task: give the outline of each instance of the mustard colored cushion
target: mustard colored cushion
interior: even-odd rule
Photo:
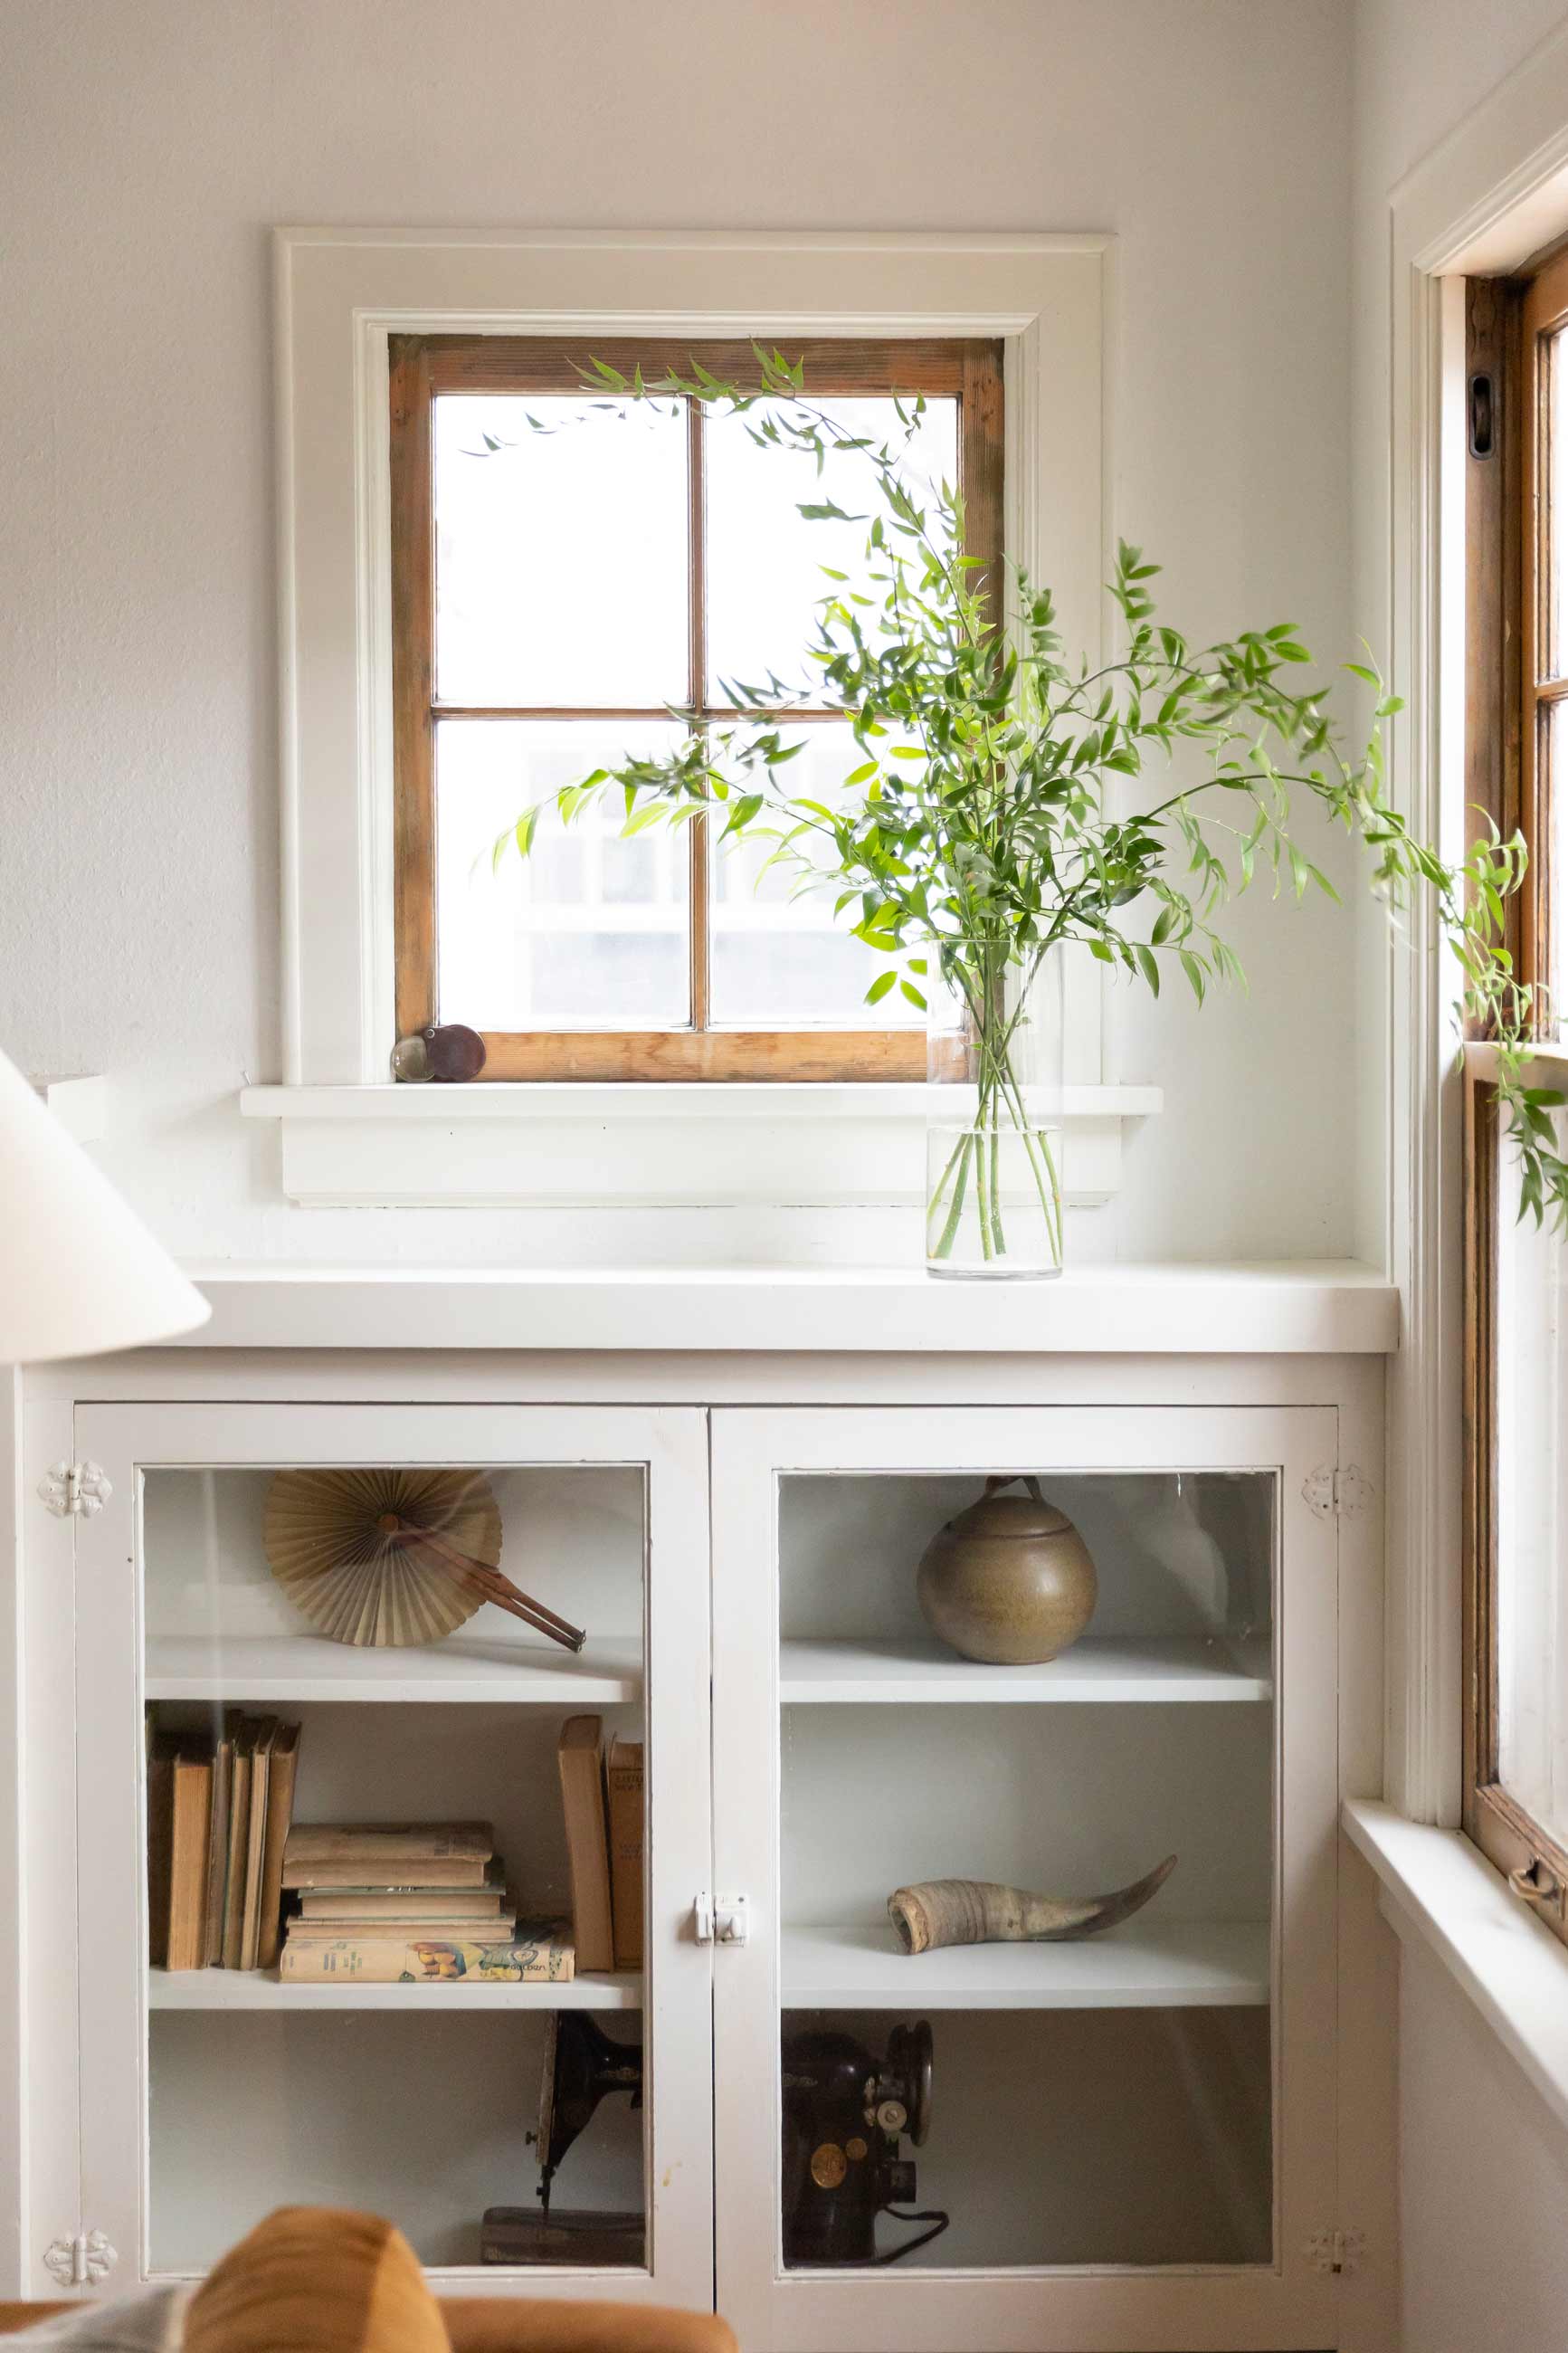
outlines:
[[[393,2225],[378,2217],[354,2211],[300,2207],[277,2210],[221,2260],[193,2296],[186,2314],[184,2353],[450,2353],[438,2305],[406,2240]]]

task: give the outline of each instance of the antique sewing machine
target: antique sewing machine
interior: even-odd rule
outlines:
[[[928,2022],[894,2027],[880,2060],[849,2035],[826,2029],[785,2033],[782,2043],[783,2135],[783,2242],[786,2265],[826,2267],[890,2263],[923,2245],[948,2226],[945,2213],[899,2211],[915,2197],[915,2164],[900,2154],[904,2135],[916,2148],[925,2140],[931,2114],[932,2036]],[[541,2173],[538,2208],[492,2208],[484,2216],[480,2258],[497,2263],[582,2262],[642,2263],[643,2217],[589,2210],[551,2211],[551,2190],[560,2164],[607,2096],[626,2093],[635,2109],[642,2103],[643,2069],[641,2046],[616,2042],[583,2012],[551,2012],[545,2042],[537,2141]],[[928,2226],[896,2249],[878,2253],[875,2224],[880,2214]]]

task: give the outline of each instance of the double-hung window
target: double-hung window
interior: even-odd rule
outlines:
[[[756,446],[744,417],[682,396],[641,402],[593,389],[584,377],[594,359],[653,382],[673,371],[754,385],[756,362],[748,345],[395,333],[390,343],[395,985],[398,1031],[459,1021],[485,1037],[487,1078],[614,1081],[907,1079],[924,1076],[922,1017],[894,990],[868,1008],[864,994],[882,965],[849,932],[855,919],[757,845],[722,842],[722,808],[626,834],[624,802],[613,794],[565,823],[549,807],[525,860],[505,846],[518,818],[578,779],[731,718],[737,688],[780,678],[792,689],[784,728],[799,744],[790,785],[830,804],[858,756],[808,654],[826,565],[847,576],[840,593],[866,592],[865,522],[803,519],[803,501],[865,517],[875,508],[871,470],[852,453],[832,457],[821,480],[809,459]],[[965,501],[966,549],[1001,588],[1004,355],[999,341],[792,342],[809,396],[858,434],[900,445],[913,396],[925,403],[905,460],[915,491],[956,482]]]
[[[1469,1833],[1558,1934],[1568,1940],[1568,1236],[1528,1216],[1520,1220],[1520,1175],[1498,1114],[1485,1040],[1469,1046],[1467,1092],[1467,1560],[1465,1823]],[[1529,1080],[1544,1091],[1568,1092],[1568,991],[1563,975],[1568,939],[1568,250],[1519,282],[1478,281],[1470,287],[1471,454],[1468,491],[1470,546],[1469,799],[1525,839],[1531,861],[1510,944],[1534,1003],[1535,1052]],[[1544,1107],[1565,1149],[1568,1115]]]

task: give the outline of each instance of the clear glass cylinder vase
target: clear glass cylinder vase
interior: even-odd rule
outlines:
[[[983,941],[954,944],[928,976],[928,1113],[925,1248],[928,1271],[938,1278],[1039,1279],[1059,1275],[1063,1262],[1062,1117],[1064,1078],[1063,957],[1058,951],[1014,962],[1002,945]]]

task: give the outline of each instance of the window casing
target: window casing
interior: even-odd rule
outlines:
[[[1464,1824],[1468,1832],[1557,1935],[1568,1942],[1568,1240],[1518,1219],[1513,1158],[1500,1122],[1488,1041],[1477,1038],[1466,1049]],[[1552,985],[1567,929],[1560,813],[1568,803],[1568,600],[1559,575],[1568,557],[1568,250],[1521,280],[1473,280],[1468,293],[1472,444],[1466,487],[1468,560],[1467,799],[1510,834],[1517,826],[1531,852],[1526,887],[1510,909],[1509,945],[1523,982],[1536,992],[1537,1054],[1529,1082],[1568,1092],[1568,1060]]]
[[[668,702],[464,702],[443,696],[438,669],[434,406],[444,395],[581,398],[589,358],[655,379],[672,368],[689,375],[694,360],[725,381],[755,380],[750,344],[441,334],[389,336],[395,944],[396,1025],[403,1035],[443,1018],[472,1018],[442,1006],[437,744],[441,730],[607,723],[613,732],[668,723]],[[715,856],[710,819],[702,816],[684,828],[689,944],[684,1003],[658,1027],[492,1026],[483,1018],[487,1078],[497,1080],[905,1080],[924,1077],[924,1033],[914,1028],[752,1026],[721,1020],[713,986],[710,872]],[[966,549],[999,593],[1003,554],[1003,346],[998,340],[790,342],[813,395],[829,399],[919,395],[956,405],[959,486],[965,502]],[[688,508],[686,525],[687,674],[679,708],[700,723],[727,717],[706,652],[711,616],[706,577],[704,417],[700,403],[686,409]],[[789,723],[807,729],[842,723],[826,705],[793,709]]]

